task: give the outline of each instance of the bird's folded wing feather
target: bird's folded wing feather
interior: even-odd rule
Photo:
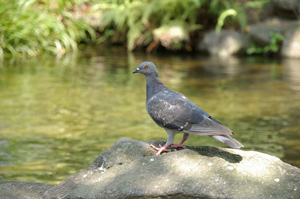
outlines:
[[[231,130],[220,123],[216,120],[212,118],[204,111],[198,107],[191,101],[181,94],[174,91],[165,91],[157,94],[147,101],[147,110],[152,119],[160,126],[166,128],[182,131],[189,133],[203,135],[215,135],[232,134]]]

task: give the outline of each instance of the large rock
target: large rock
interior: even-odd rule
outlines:
[[[300,23],[297,23],[290,27],[287,31],[285,39],[282,47],[281,54],[283,57],[296,58],[300,58]]]
[[[121,139],[105,152],[98,156],[90,167],[74,175],[46,191],[44,195],[45,199],[90,199],[94,198],[101,199],[111,198],[115,199],[128,198],[145,198],[149,199],[176,198],[203,198],[207,199],[218,198],[237,199],[256,198],[265,199],[269,198],[276,199],[299,199],[300,195],[300,169],[285,163],[275,157],[257,152],[232,149],[226,149],[208,146],[190,147],[182,150],[166,153],[159,156],[155,156],[155,151],[149,147],[148,143],[127,139]],[[164,143],[156,141],[155,145]]]
[[[49,185],[41,183],[26,182],[10,181],[3,181],[1,182],[0,183],[0,198],[3,199],[42,199],[43,197],[44,192],[54,186],[55,185]]]
[[[277,19],[273,18],[262,23],[258,24],[252,26],[249,32],[250,37],[252,41],[256,43],[258,46],[262,46],[269,45],[271,40],[270,35],[271,32],[276,33],[278,33],[284,36],[284,39],[280,53],[282,57],[295,58],[300,58],[300,22],[298,21],[290,21]]]
[[[262,46],[269,45],[271,42],[270,34],[271,32],[276,33],[278,33],[282,35],[286,35],[287,29],[288,29],[293,26],[293,25],[295,21],[284,20],[277,18],[273,18],[265,21],[251,26],[249,33],[251,40],[260,46]]]
[[[219,33],[216,33],[214,30],[206,32],[203,39],[201,42],[198,47],[199,50],[206,51],[210,54],[212,55],[223,56],[227,56],[245,52],[245,51],[249,46],[249,38],[245,35],[239,32],[231,30],[223,30]]]

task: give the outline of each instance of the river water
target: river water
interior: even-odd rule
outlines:
[[[140,52],[128,53],[124,48],[88,48],[77,53],[60,58],[47,56],[12,62],[4,62],[0,69],[0,180],[11,180],[41,182],[54,184],[83,169],[87,168],[100,153],[106,150],[115,142],[123,137],[145,141],[152,140],[166,140],[167,136],[164,130],[157,126],[148,115],[145,108],[145,76],[131,73],[143,60],[153,61],[158,67],[161,80],[170,88],[182,93],[202,108],[235,132],[234,137],[246,146],[241,150],[254,150],[276,156],[295,166],[300,167],[300,60],[253,57],[240,58],[234,57],[220,58],[183,54],[159,53],[150,55]],[[227,147],[209,137],[192,135],[186,145],[209,145]],[[181,136],[177,135],[176,142],[180,141]]]

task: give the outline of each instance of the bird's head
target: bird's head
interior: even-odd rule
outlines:
[[[146,76],[151,76],[149,75],[158,76],[158,72],[156,67],[155,64],[154,64],[151,62],[142,62],[135,71],[132,72],[135,73],[141,73],[145,75]]]

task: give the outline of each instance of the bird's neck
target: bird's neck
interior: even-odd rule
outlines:
[[[159,92],[166,90],[167,88],[161,81],[158,76],[146,76],[146,80],[147,82],[146,86],[147,90],[147,99],[146,99],[147,101],[153,96]]]

